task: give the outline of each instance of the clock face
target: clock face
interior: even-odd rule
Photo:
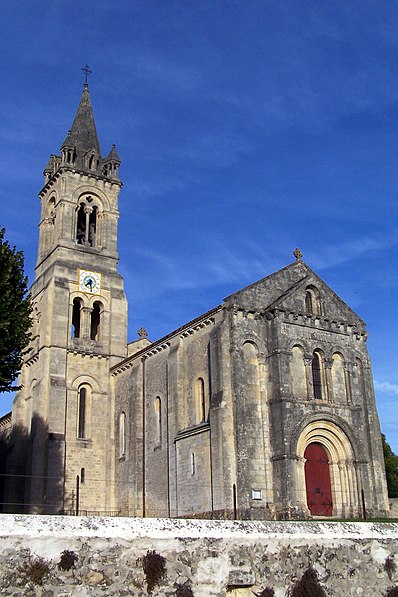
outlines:
[[[79,288],[83,291],[92,294],[99,294],[101,289],[101,274],[94,272],[83,270],[79,270]]]

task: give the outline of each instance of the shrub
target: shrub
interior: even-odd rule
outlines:
[[[393,556],[388,556],[385,560],[384,565],[384,569],[387,574],[389,578],[389,580],[392,580],[392,577],[396,570],[396,564],[394,560]]]
[[[64,550],[61,554],[60,560],[58,564],[59,569],[67,571],[75,567],[75,563],[77,562],[78,558],[78,556],[72,551],[68,550]]]
[[[50,562],[45,559],[40,557],[31,558],[28,563],[26,569],[21,570],[24,575],[27,582],[31,582],[37,585],[42,585],[45,578],[50,572]]]
[[[302,577],[288,593],[288,597],[327,597],[325,592],[319,583],[316,571],[310,567],[305,572]]]
[[[143,560],[143,569],[145,574],[147,585],[148,593],[152,593],[155,586],[159,584],[166,574],[166,559],[162,556],[154,551],[148,551]]]

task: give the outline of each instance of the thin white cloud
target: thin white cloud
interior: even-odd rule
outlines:
[[[377,381],[379,380],[374,380],[374,384],[375,390],[382,392],[387,394],[398,395],[398,384],[394,384],[386,381],[382,382]]]
[[[363,256],[370,252],[380,251],[388,249],[398,245],[398,231],[394,230],[391,234],[378,237],[360,237],[354,240],[336,245],[331,245],[327,246],[322,249],[317,249],[317,254],[311,257],[311,262],[317,270],[322,270],[342,264]]]
[[[129,193],[135,197],[151,197],[162,196],[172,191],[185,189],[187,183],[177,176],[173,176],[171,177],[164,177],[163,179],[157,178],[151,178],[144,179],[137,177],[132,177],[129,181]]]
[[[122,262],[122,268],[126,283],[126,288],[129,293],[130,285],[140,288],[140,298],[159,296],[165,292],[192,289],[205,289],[236,284],[236,290],[247,284],[261,278],[274,271],[275,267],[274,259],[260,247],[256,247],[253,243],[246,244],[242,239],[236,249],[224,247],[222,243],[215,240],[211,243],[207,238],[206,249],[190,255],[188,259],[182,259],[181,255],[169,256],[164,253],[148,248],[143,249],[137,248],[133,251],[138,259],[133,259],[132,263],[139,262],[147,264],[140,271],[133,274],[129,264]],[[219,301],[223,300],[224,296],[220,294]]]

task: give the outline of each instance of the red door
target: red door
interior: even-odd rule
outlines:
[[[328,457],[324,448],[319,443],[313,443],[308,445],[303,456],[306,460],[305,465],[305,474],[307,501],[307,505],[312,515],[331,516],[333,509],[330,475]]]

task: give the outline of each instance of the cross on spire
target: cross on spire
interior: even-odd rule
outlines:
[[[88,74],[89,76],[92,72],[88,65],[86,64],[85,66],[80,69],[85,73],[85,85],[88,85]]]

